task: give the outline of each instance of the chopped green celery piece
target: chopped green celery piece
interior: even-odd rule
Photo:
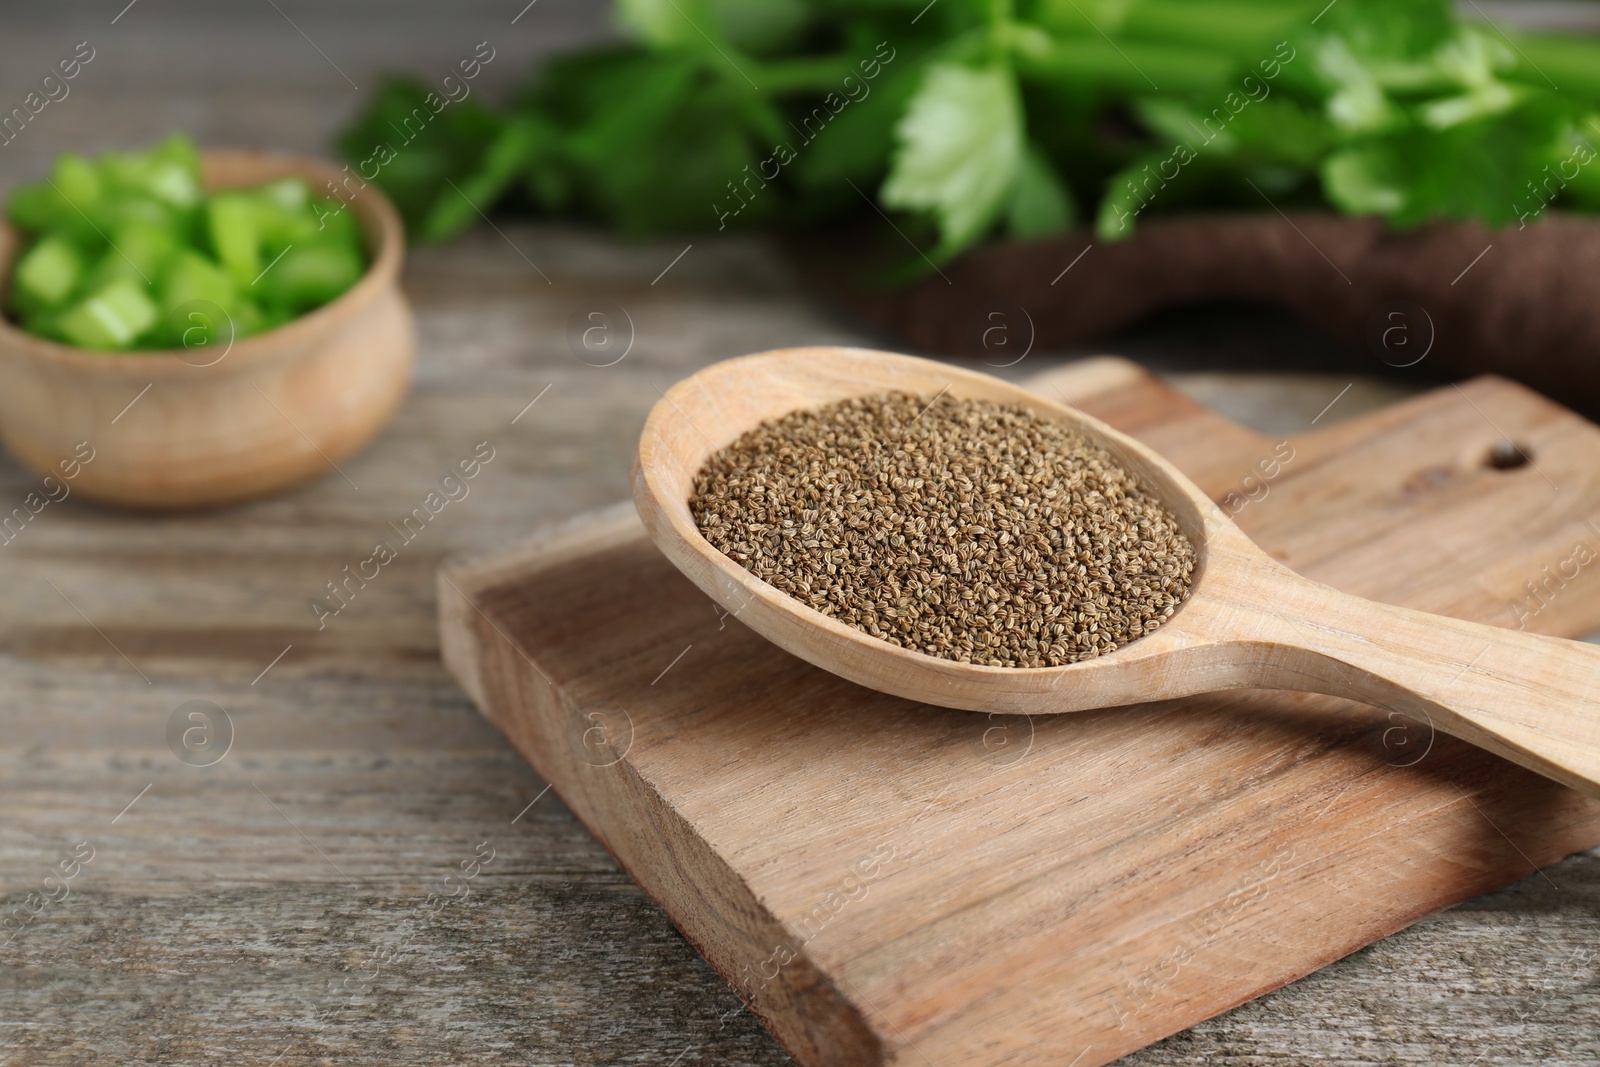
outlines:
[[[170,206],[147,196],[137,194],[113,193],[108,199],[104,212],[110,225],[114,227],[126,221],[137,220],[165,228],[171,228],[179,215]]]
[[[172,133],[146,151],[152,157],[166,161],[181,163],[198,175],[200,167],[200,152],[193,140],[182,133]]]
[[[211,245],[221,263],[240,284],[249,285],[259,274],[262,267],[256,206],[249,194],[227,192],[214,195],[206,206],[207,230]]]
[[[262,332],[267,328],[266,315],[259,305],[252,300],[242,300],[233,308],[232,317],[235,337],[243,337]]]
[[[293,320],[296,316],[292,310],[285,308],[268,306],[262,309],[262,331],[273,329]]]
[[[16,265],[7,304],[19,323],[32,333],[89,348],[116,349],[164,347],[188,343],[200,316],[202,330],[211,330],[210,319],[226,318],[229,338],[261,332],[336,297],[360,279],[365,263],[361,229],[354,212],[336,201],[316,197],[307,181],[294,175],[251,188],[202,194],[198,151],[189,139],[176,135],[144,151],[104,154],[93,161],[71,153],[59,156],[48,179],[15,189],[7,200],[6,213],[17,226],[37,238]],[[269,266],[273,277],[259,288],[252,288]]]
[[[114,197],[104,212],[108,221],[101,227],[107,238],[114,240],[117,230],[126,225],[135,222],[159,228],[169,234],[178,245],[195,245],[199,218],[203,213],[198,207],[185,209],[143,196]]]
[[[60,209],[66,206],[54,189],[43,181],[20,186],[13,190],[7,200],[6,213],[9,220],[21,229],[31,232],[40,232],[53,227]]]
[[[108,152],[98,157],[95,164],[103,181],[114,189],[120,191],[144,191],[144,163],[142,154],[129,152]]]
[[[63,153],[57,158],[49,181],[55,190],[71,205],[91,216],[98,204],[104,191],[104,185],[94,165],[82,156],[75,153]]]
[[[150,198],[178,208],[189,208],[200,202],[201,192],[197,174],[182,162],[152,159],[143,154],[108,154],[97,163],[106,186],[115,193]]]
[[[186,249],[178,252],[169,265],[160,286],[160,298],[163,309],[170,312],[182,305],[194,301],[207,301],[227,311],[238,299],[238,287],[229,273],[199,253]]]
[[[140,284],[130,279],[118,279],[110,283],[60,316],[57,324],[64,336],[76,346],[93,349],[126,349],[159,320],[159,310]]]
[[[291,248],[264,274],[256,287],[265,302],[301,313],[329,302],[344,292],[360,278],[364,269],[362,259],[356,249],[344,243],[323,241],[315,244],[297,245]]]
[[[139,219],[156,224],[171,233],[180,245],[198,246],[203,244],[202,236],[205,225],[205,207],[202,202],[188,208],[182,208],[145,197],[138,197],[120,201],[109,212],[114,224],[121,224],[128,219]]]
[[[349,244],[359,248],[362,243],[360,226],[353,209],[337,200],[329,198],[316,198],[311,204],[311,213],[318,223],[318,233],[326,240]]]
[[[287,177],[263,184],[254,191],[258,197],[280,208],[291,211],[302,211],[308,209],[311,197],[309,185],[304,179],[297,177]]]
[[[146,341],[146,347],[165,349],[182,348],[192,350],[216,346],[219,357],[234,340],[259,332],[264,328],[265,315],[253,301],[236,298],[227,308],[205,304],[183,303],[163,308],[161,325]]]
[[[68,343],[68,339],[61,333],[58,325],[59,309],[36,309],[30,312],[23,312],[18,320],[26,332],[49,340]]]
[[[156,197],[178,207],[189,207],[198,203],[202,197],[198,177],[191,169],[179,162],[165,161],[153,165],[147,179],[147,188]]]
[[[198,155],[193,145],[184,138],[170,138],[142,152],[106,153],[97,159],[97,165],[107,185],[119,191],[153,198],[178,208],[193,207],[201,198]]]
[[[54,308],[62,304],[77,287],[83,276],[84,264],[82,256],[71,243],[61,236],[50,235],[39,241],[18,262],[15,272],[15,284],[18,296],[38,308]]]
[[[153,292],[153,276],[142,272],[132,260],[112,249],[103,253],[86,274],[79,292],[93,292],[118,279],[130,280]]]
[[[179,247],[179,241],[169,228],[135,217],[120,223],[109,235],[111,246],[102,262],[115,261],[127,274],[137,277],[147,285],[153,285]]]
[[[318,220],[310,204],[309,192],[301,182],[303,194],[298,205],[287,203],[264,187],[256,192],[254,199],[255,219],[264,258],[268,261],[286,246],[316,240],[319,236]]]
[[[57,160],[50,177],[43,181],[22,186],[12,192],[7,203],[7,216],[20,228],[31,233],[54,232],[62,233],[87,250],[103,239],[94,220],[99,210],[103,192],[103,186],[92,164],[80,156],[65,152]]]

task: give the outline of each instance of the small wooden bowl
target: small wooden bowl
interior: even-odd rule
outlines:
[[[0,442],[22,465],[60,480],[75,467],[69,490],[100,502],[145,509],[176,509],[219,505],[267,495],[324,473],[371,439],[401,404],[416,352],[412,313],[398,283],[405,241],[397,211],[375,186],[367,185],[349,200],[365,236],[370,267],[358,283],[334,301],[271,331],[235,340],[230,347],[133,352],[93,352],[37,338],[0,316]],[[286,176],[303,176],[318,193],[351,177],[327,162],[245,150],[206,150],[202,177],[207,188],[251,186]],[[22,242],[15,228],[0,224],[0,291],[9,291],[11,268]]]

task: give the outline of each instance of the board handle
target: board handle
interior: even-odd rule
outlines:
[[[1587,794],[1600,798],[1600,646],[1455,619],[1370,601],[1300,578],[1298,593],[1278,599],[1270,612],[1271,650],[1260,649],[1258,684],[1264,687],[1307,690],[1353,699],[1412,717]]]

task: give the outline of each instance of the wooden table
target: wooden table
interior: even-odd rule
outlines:
[[[780,261],[758,240],[706,240],[667,242],[628,246],[576,227],[509,225],[414,254],[405,281],[418,313],[422,354],[412,397],[379,441],[334,473],[281,498],[199,516],[143,517],[54,503],[0,552],[0,799],[0,914],[22,904],[63,857],[91,855],[61,900],[0,950],[0,1063],[304,1063],[779,1064],[788,1060],[724,985],[471,706],[438,663],[432,576],[437,561],[625,497],[629,448],[657,391],[705,362],[763,348],[808,342],[875,342],[802,299]],[[0,186],[38,175],[56,151],[138,145],[180,126],[208,141],[317,151],[388,68],[434,77],[484,39],[498,50],[477,90],[503,93],[538,55],[605,33],[602,15],[576,2],[494,4],[319,7],[302,1],[230,7],[120,1],[0,15],[0,103],[20,99],[53,62],[87,39],[97,51],[71,90],[0,153]],[[1600,1056],[1600,856],[1589,853],[1421,924],[1302,981],[1135,1055],[1132,1063],[1594,1063]],[[1283,433],[1386,403],[1411,386],[1346,372],[1289,373],[1288,349],[1326,367],[1338,348],[1271,317],[1221,311],[1171,320],[1108,345],[1168,370],[1189,393],[1247,423]],[[428,492],[431,483],[484,440],[496,455],[479,479],[321,630],[308,603]],[[604,303],[627,309],[637,336],[626,360],[603,369],[578,360],[565,339],[570,317]],[[224,722],[231,722],[231,748],[210,767],[184,764],[168,734]],[[21,502],[35,478],[0,460],[0,505]],[[1060,356],[1034,355],[1014,372],[1042,369]]]

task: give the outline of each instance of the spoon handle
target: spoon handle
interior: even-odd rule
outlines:
[[[1600,646],[1444,617],[1361,599],[1303,579],[1308,596],[1285,598],[1272,623],[1277,637],[1258,664],[1265,686],[1315,691],[1354,699],[1416,718],[1589,795],[1600,796]],[[1300,609],[1292,615],[1282,610],[1292,603]]]

